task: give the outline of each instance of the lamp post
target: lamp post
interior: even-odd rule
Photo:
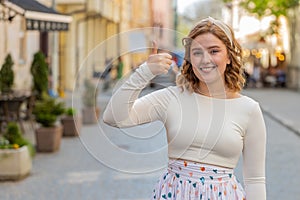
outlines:
[[[178,5],[177,0],[173,0],[173,6],[174,22],[174,31],[175,29],[174,34],[174,40],[173,42],[175,47],[177,47],[177,34],[178,20],[177,5]]]
[[[59,86],[59,94],[60,96],[64,96],[63,90],[61,89],[61,77],[59,77],[59,68],[58,49],[58,35],[57,31],[53,31],[52,36],[52,57],[51,61],[52,65],[51,64],[52,72],[51,81],[52,85],[50,85],[50,90],[54,93],[52,94],[57,95],[57,92]],[[54,11],[56,7],[56,3],[55,0],[52,0],[52,7]],[[60,84],[58,84],[59,82]]]

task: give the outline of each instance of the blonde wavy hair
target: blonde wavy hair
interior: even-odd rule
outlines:
[[[217,24],[210,20],[203,20],[196,24],[194,28],[189,33],[187,38],[183,38],[183,44],[185,48],[185,52],[184,61],[181,68],[181,74],[178,75],[176,81],[177,86],[181,87],[183,91],[185,89],[191,92],[195,91],[195,88],[198,87],[200,81],[195,75],[190,62],[190,51],[191,41],[201,34],[210,33],[217,37],[219,39],[225,44],[230,61],[230,64],[227,64],[226,69],[224,74],[225,78],[225,84],[229,90],[233,92],[237,92],[241,91],[244,85],[245,81],[244,75],[244,71],[242,67],[242,49],[239,43],[235,38],[232,30],[229,26],[218,20],[217,19],[218,23],[223,23],[223,26],[226,26],[226,29],[229,30],[231,35],[227,35],[224,31],[224,28],[222,28]]]

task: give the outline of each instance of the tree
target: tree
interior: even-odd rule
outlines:
[[[11,88],[13,84],[14,80],[14,72],[12,68],[14,64],[14,63],[10,54],[8,54],[5,59],[5,61],[0,71],[0,88],[1,92],[5,93],[10,92],[11,92]]]
[[[40,51],[36,53],[35,52],[34,57],[31,66],[31,73],[33,77],[33,91],[37,93],[37,98],[40,99],[41,99],[43,95],[47,94],[48,84],[48,66],[45,60],[45,58],[44,54]]]
[[[260,19],[267,16],[274,16],[274,21],[270,25],[269,31],[265,35],[271,35],[275,34],[276,36],[280,36],[279,30],[281,25],[280,22],[280,17],[285,17],[290,28],[289,34],[290,38],[290,43],[291,57],[290,63],[295,63],[293,64],[299,65],[299,61],[297,51],[296,51],[299,47],[299,43],[296,37],[296,30],[298,19],[298,13],[297,9],[299,5],[299,0],[239,0],[240,6],[250,13],[256,15]],[[223,2],[228,3],[232,3],[233,0],[223,0]]]
[[[299,0],[240,0],[239,3],[240,6],[250,13],[256,15],[260,20],[262,17],[271,16],[275,16],[275,19],[270,28],[270,34],[278,34],[278,31],[280,26],[279,17],[282,16],[287,17],[288,13],[288,10],[299,5]],[[223,2],[227,3],[231,3],[235,0],[223,0]]]

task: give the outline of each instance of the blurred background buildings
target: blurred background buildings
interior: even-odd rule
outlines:
[[[2,64],[6,55],[10,52],[14,61],[15,82],[13,87],[18,90],[30,89],[32,84],[30,73],[30,67],[34,53],[40,50],[46,55],[50,73],[49,80],[49,91],[55,95],[63,97],[66,90],[72,91],[76,84],[76,80],[81,73],[81,68],[86,68],[84,77],[97,78],[109,65],[117,66],[121,56],[124,67],[122,73],[126,74],[145,60],[149,54],[152,40],[156,40],[160,47],[173,52],[182,52],[181,38],[187,35],[190,28],[197,21],[208,16],[223,20],[232,26],[244,49],[245,67],[249,77],[249,87],[286,87],[300,91],[300,46],[300,28],[299,9],[298,0],[287,0],[284,12],[277,14],[272,11],[272,7],[276,10],[277,3],[282,1],[270,0],[265,0],[266,8],[260,8],[250,0],[209,0],[193,1],[171,0],[37,0],[0,0],[0,63]],[[117,77],[117,69],[112,67],[111,75],[113,79]],[[183,10],[183,3],[188,4]]]

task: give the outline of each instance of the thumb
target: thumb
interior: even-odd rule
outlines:
[[[153,40],[152,43],[153,48],[152,49],[152,54],[157,54],[158,52],[158,47],[156,41]]]

